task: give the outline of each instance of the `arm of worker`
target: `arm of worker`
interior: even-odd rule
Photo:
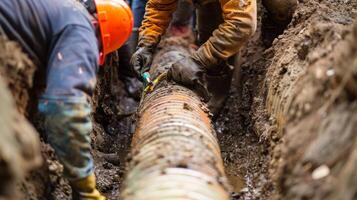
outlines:
[[[146,6],[145,16],[139,31],[139,40],[136,52],[133,55],[130,61],[132,67],[138,78],[140,78],[143,73],[149,70],[152,60],[152,55],[154,50],[156,46],[159,42],[161,35],[163,35],[167,28],[171,20],[173,12],[176,10],[177,4],[177,0],[149,0]]]
[[[165,32],[171,20],[173,12],[176,10],[177,4],[177,0],[149,0],[146,6],[145,14],[144,19],[140,28],[139,41],[138,47],[145,46],[154,46],[159,43],[160,38]]]
[[[220,62],[227,60],[231,56],[237,53],[239,50],[245,43],[254,33],[256,29],[257,19],[257,11],[256,0],[221,0],[221,5],[224,22],[215,30],[210,38],[197,50],[193,56],[193,59],[208,70],[218,66]]]

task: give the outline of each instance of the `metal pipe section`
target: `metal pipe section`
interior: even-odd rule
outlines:
[[[163,80],[156,86],[152,92],[145,94],[139,107],[135,133],[132,142],[131,158],[128,165],[128,170],[123,186],[120,199],[129,200],[159,200],[174,199],[197,200],[228,200],[231,188],[226,177],[220,151],[215,132],[212,126],[207,107],[194,92],[182,86]],[[164,53],[157,55],[152,68],[152,74],[159,74],[165,71],[171,62],[183,56],[187,56],[188,52],[185,48],[179,50],[172,48]]]

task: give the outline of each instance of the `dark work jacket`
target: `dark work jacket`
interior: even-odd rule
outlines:
[[[18,42],[36,66],[42,68],[46,69],[46,88],[44,98],[57,99],[68,101],[76,101],[83,98],[84,96],[91,95],[95,85],[95,78],[98,67],[98,57],[99,53],[98,43],[95,30],[91,23],[89,15],[85,8],[77,2],[73,0],[0,0],[0,23],[2,30],[7,36],[10,39]]]

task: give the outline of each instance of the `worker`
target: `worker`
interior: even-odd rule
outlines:
[[[168,73],[168,77],[179,83],[191,88],[195,90],[208,101],[209,98],[208,106],[213,114],[217,115],[225,100],[228,95],[234,67],[234,60],[235,55],[255,31],[257,14],[256,7],[256,0],[199,0],[193,2],[196,8],[197,29],[199,49],[193,55],[184,57],[173,63]],[[146,11],[142,25],[139,31],[139,40],[137,50],[133,55],[131,61],[132,66],[138,76],[150,69],[150,65],[152,61],[152,55],[161,37],[165,32],[171,20],[171,17],[177,6],[177,0],[149,0],[146,6]]]
[[[44,125],[48,140],[64,167],[64,176],[68,179],[73,190],[73,198],[78,199],[105,199],[96,188],[93,159],[90,153],[90,134],[92,127],[90,116],[91,110],[88,100],[92,94],[96,83],[96,73],[100,64],[104,63],[107,54],[119,48],[130,35],[133,23],[131,11],[123,0],[82,0],[81,3],[73,0],[0,0],[0,25],[7,37],[19,43],[23,50],[40,70],[46,71],[46,86],[43,94],[39,101],[39,110],[44,116]]]

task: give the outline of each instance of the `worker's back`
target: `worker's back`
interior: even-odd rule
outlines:
[[[29,54],[30,57],[36,65],[46,66],[51,55],[49,55],[53,47],[53,44],[57,42],[56,36],[60,34],[66,27],[74,25],[83,27],[87,29],[93,29],[89,16],[85,8],[75,1],[71,0],[0,0],[0,25],[7,36],[12,40],[19,42],[25,52]]]

